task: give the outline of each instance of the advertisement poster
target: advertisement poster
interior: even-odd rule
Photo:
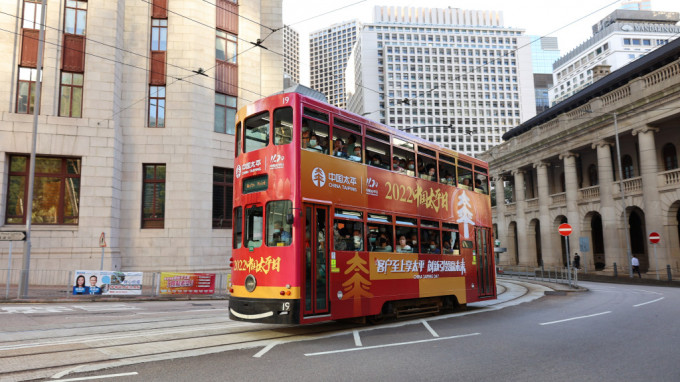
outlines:
[[[143,272],[96,271],[76,270],[74,278],[72,291],[73,295],[141,295],[142,291],[142,286]]]
[[[161,272],[160,290],[160,294],[214,294],[215,290],[215,273],[181,273]]]

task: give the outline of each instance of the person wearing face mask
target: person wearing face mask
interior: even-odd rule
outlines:
[[[412,252],[412,248],[411,246],[407,244],[405,236],[403,236],[403,235],[399,237],[398,243],[396,246],[396,252]]]
[[[359,230],[354,230],[353,233],[353,240],[354,250],[357,251],[362,251],[363,249],[363,242],[362,238],[361,233]]]
[[[434,166],[432,165],[431,164],[428,168],[428,174],[429,180],[433,181],[436,180],[436,170]]]
[[[417,233],[413,233],[411,236],[411,241],[410,246],[411,244],[412,248],[416,248],[417,250],[418,246],[417,248],[418,237]]]
[[[354,147],[353,154],[348,158],[351,160],[357,162],[361,162],[362,160],[361,147],[355,145]]]
[[[440,250],[437,245],[435,240],[430,240],[428,251],[428,253],[433,254],[439,254],[441,253]]]
[[[275,222],[273,226],[273,239],[271,240],[278,242],[282,242],[286,245],[290,244],[291,239],[291,235],[288,231],[284,230],[282,230],[282,226],[281,222]]]
[[[409,160],[407,165],[406,172],[407,174],[411,176],[415,176],[415,164],[414,160]]]
[[[323,148],[320,146],[318,136],[314,133],[312,133],[310,137],[309,144],[308,142],[307,148],[311,150],[319,152],[323,152]]]
[[[378,246],[375,250],[375,251],[382,252],[392,252],[392,248],[390,244],[389,246],[387,239],[383,238],[380,238]]]
[[[372,165],[379,168],[384,168],[384,166],[383,166],[379,155],[377,154],[372,155],[371,164]]]

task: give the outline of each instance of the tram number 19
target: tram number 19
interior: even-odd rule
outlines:
[[[285,302],[283,303],[282,304],[282,309],[280,310],[285,311],[290,311],[290,302]]]

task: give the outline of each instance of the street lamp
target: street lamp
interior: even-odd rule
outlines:
[[[632,259],[630,237],[627,227],[628,225],[628,221],[626,209],[627,208],[626,203],[625,188],[623,182],[623,176],[618,129],[617,120],[618,113],[598,112],[600,113],[610,115],[613,117],[615,133],[615,140],[616,144],[620,191],[622,196],[623,218],[624,235],[626,239],[627,253],[629,268],[629,277],[633,278],[633,273],[631,263]],[[585,110],[589,113],[595,113],[591,110]]]

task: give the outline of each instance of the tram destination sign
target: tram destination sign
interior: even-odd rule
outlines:
[[[243,189],[242,193],[247,194],[267,190],[268,186],[268,174],[256,176],[248,178],[243,180]]]
[[[9,232],[0,232],[0,241],[25,241],[26,239],[26,233],[23,231],[11,231]]]

